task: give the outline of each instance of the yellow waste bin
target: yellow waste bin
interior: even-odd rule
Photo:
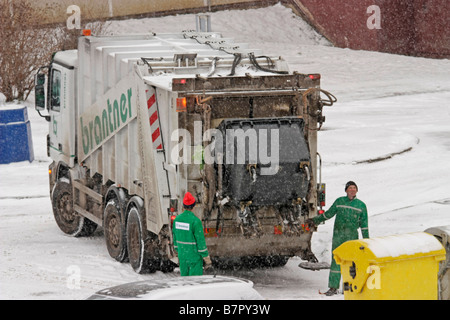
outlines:
[[[367,239],[354,240],[346,242],[333,251],[335,260],[341,267],[345,300],[438,300],[438,280],[439,262],[446,259],[446,251],[440,242],[433,236],[424,232],[406,234]]]
[[[424,231],[436,237],[442,244],[445,248],[447,252],[447,259],[440,262],[439,272],[438,276],[439,284],[439,300],[450,300],[450,225],[448,226],[442,226],[430,228]]]

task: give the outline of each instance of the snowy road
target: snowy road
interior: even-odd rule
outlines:
[[[370,233],[372,237],[424,230],[430,227],[450,224],[450,84],[450,61],[399,56],[387,54],[334,48],[329,46],[302,21],[280,5],[271,8],[232,12],[219,12],[212,15],[213,29],[262,49],[266,52],[284,56],[293,70],[305,73],[322,73],[322,87],[337,96],[338,103],[325,111],[326,121],[319,135],[319,148],[323,161],[322,179],[327,185],[327,209],[337,197],[344,195],[344,184],[353,179],[359,186],[358,197],[368,205]],[[46,147],[47,123],[29,108],[36,161],[32,163],[24,162],[0,166],[0,299],[83,299],[100,289],[127,282],[154,278],[177,277],[179,273],[165,274],[158,272],[152,275],[137,275],[127,263],[121,264],[109,258],[101,229],[90,238],[73,238],[63,235],[54,222],[49,198]],[[298,268],[299,258],[292,258],[285,267],[275,269],[226,271],[220,273],[242,277],[253,281],[257,290],[267,299],[326,299],[316,293],[327,288],[328,271],[311,272]],[[170,32],[191,28],[196,25],[193,15],[173,17],[113,22],[110,27],[114,30],[145,32],[149,30],[160,32],[158,26],[172,25]],[[322,226],[313,237],[313,250],[320,260],[330,261],[332,220]],[[276,19],[284,19],[286,30],[268,30],[263,26],[272,20],[274,26]],[[178,25],[166,23],[174,20],[179,21]],[[367,160],[385,158],[375,163]],[[341,294],[334,299],[344,299]]]

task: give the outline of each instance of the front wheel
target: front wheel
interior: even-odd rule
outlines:
[[[64,233],[74,237],[89,236],[96,230],[97,226],[95,223],[75,212],[73,205],[73,200],[72,187],[68,179],[59,179],[56,183],[53,189],[51,198],[54,216],[56,222],[58,226]]]

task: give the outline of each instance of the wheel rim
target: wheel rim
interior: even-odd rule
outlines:
[[[119,214],[116,209],[115,205],[108,205],[105,210],[105,235],[108,246],[114,249],[120,248],[122,234],[121,229],[121,224]]]
[[[71,204],[72,202],[72,198],[70,194],[66,193],[62,195],[57,204],[57,210],[58,210],[60,214],[59,215],[62,219],[64,223],[68,223],[69,224],[73,223],[76,218],[78,215],[74,212]]]
[[[110,244],[117,248],[119,246],[120,242],[120,231],[119,224],[117,220],[117,217],[112,217],[109,221],[107,228],[108,230],[108,236]]]

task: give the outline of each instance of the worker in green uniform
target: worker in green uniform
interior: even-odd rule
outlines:
[[[345,191],[347,195],[337,199],[330,208],[324,213],[311,219],[314,224],[317,225],[335,216],[336,216],[334,227],[332,245],[332,252],[343,243],[350,240],[355,240],[359,238],[358,230],[360,227],[363,238],[369,238],[368,221],[367,209],[365,203],[355,197],[358,190],[358,188],[355,182],[349,181],[345,186]],[[332,253],[332,262],[328,281],[329,290],[325,293],[328,297],[338,293],[341,278],[340,267],[336,262]]]
[[[202,225],[201,221],[191,210],[195,207],[196,201],[191,193],[187,192],[183,200],[184,212],[176,217],[173,223],[173,233],[174,247],[178,254],[180,270],[181,276],[196,276],[203,275],[203,260],[205,261],[206,267],[211,267],[211,260],[207,249]]]

